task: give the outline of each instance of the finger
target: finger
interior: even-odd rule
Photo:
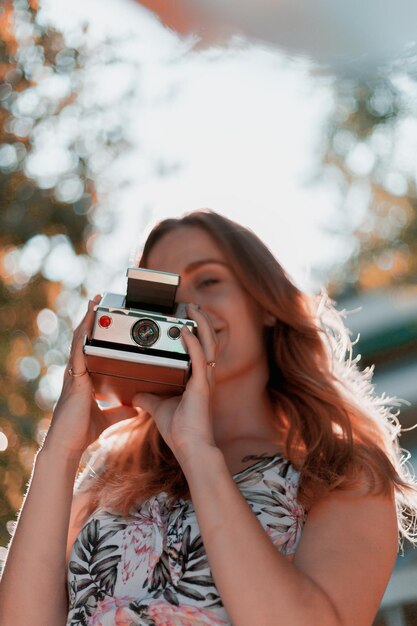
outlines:
[[[74,330],[74,334],[84,334],[85,331],[90,332],[93,324],[95,313],[95,308],[101,299],[101,295],[97,294],[90,300],[88,302],[87,310],[84,316],[78,325]]]
[[[189,329],[185,324],[181,330],[181,336],[184,342],[187,351],[190,357],[192,365],[192,379],[196,381],[200,386],[205,387],[212,382],[214,377],[212,373],[207,371],[214,369],[207,366],[207,358],[201,343],[193,333]]]
[[[188,305],[187,311],[189,316],[197,322],[198,326],[198,339],[202,347],[205,357],[205,361],[201,363],[201,374],[209,383],[211,387],[214,382],[214,368],[206,365],[210,361],[216,361],[218,348],[218,340],[211,320],[209,315],[194,305]],[[193,365],[193,373],[195,370],[195,362]]]
[[[198,338],[203,348],[207,361],[215,361],[217,354],[218,340],[211,321],[210,317],[204,312],[192,305],[187,305],[187,312],[191,319],[194,319],[198,325]]]
[[[71,368],[76,373],[81,373],[86,370],[86,366],[83,351],[83,347],[86,336],[89,337],[91,333],[95,315],[95,309],[100,297],[98,294],[94,299],[89,301],[87,311],[84,317],[74,332],[73,339],[70,352],[70,356],[67,371]]]
[[[83,340],[86,334],[89,336],[91,335],[91,330],[93,325],[95,314],[95,308],[98,303],[96,299],[93,299],[88,302],[87,310],[84,316],[81,320],[79,324],[75,328],[73,332],[73,340],[72,344],[77,343],[75,342],[80,339],[80,336]]]
[[[161,399],[156,395],[143,392],[134,395],[132,401],[132,405],[134,408],[138,407],[148,412],[152,415],[155,415],[157,409],[161,401]]]

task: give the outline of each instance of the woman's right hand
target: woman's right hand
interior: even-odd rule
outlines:
[[[89,301],[87,313],[74,332],[69,361],[65,371],[62,391],[54,410],[50,426],[42,447],[61,451],[71,457],[80,456],[90,444],[94,442],[106,428],[124,419],[135,417],[138,413],[134,408],[126,406],[113,407],[104,410],[99,407],[95,398],[92,382],[87,370],[83,350],[84,340],[87,335],[90,339],[95,313],[94,308],[100,300],[100,294]],[[81,376],[71,375],[70,370],[75,374],[86,373]]]

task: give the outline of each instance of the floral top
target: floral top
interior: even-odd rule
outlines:
[[[69,610],[67,626],[208,626],[230,626],[230,621],[214,583],[192,502],[180,499],[170,506],[166,492],[152,497],[136,508],[131,509],[128,517],[122,517],[99,508],[88,519],[78,535],[70,554],[68,566],[68,578]],[[280,552],[289,557],[294,554],[300,538],[305,519],[305,511],[297,500],[299,472],[281,455],[251,457],[255,464],[233,475],[234,480],[272,542]]]

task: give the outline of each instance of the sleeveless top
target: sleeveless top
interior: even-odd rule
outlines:
[[[213,580],[192,501],[179,499],[171,505],[167,493],[161,492],[130,510],[128,516],[123,517],[101,508],[97,509],[87,520],[77,537],[70,553],[67,574],[67,587],[69,599],[67,626],[158,626],[225,626],[231,623]],[[294,554],[306,519],[305,509],[296,501],[300,475],[288,460],[277,454],[272,456],[254,456],[255,464],[233,475],[233,479],[277,550],[290,559]],[[76,487],[81,488],[83,480],[77,480]]]

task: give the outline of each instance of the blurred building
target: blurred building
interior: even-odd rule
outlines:
[[[347,297],[338,300],[337,308],[353,312],[347,316],[347,326],[352,330],[352,340],[360,333],[357,351],[361,355],[362,366],[375,364],[375,374],[373,379],[377,394],[384,392],[389,396],[395,396],[411,403],[401,407],[400,420],[403,429],[412,428],[417,422],[417,288],[408,286],[382,291],[371,291],[357,296]],[[417,549],[404,545],[404,555],[398,557],[394,572],[381,604],[381,608],[374,626],[417,626]],[[417,474],[417,428],[403,433],[401,437],[401,447],[411,452],[411,461]]]

